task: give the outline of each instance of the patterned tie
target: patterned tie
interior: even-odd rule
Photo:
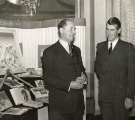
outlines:
[[[72,44],[69,44],[69,53],[72,57]]]
[[[112,44],[111,42],[109,49],[108,48],[109,55],[112,51]]]

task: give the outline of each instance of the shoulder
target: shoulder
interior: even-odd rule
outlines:
[[[53,44],[43,51],[43,55],[54,54],[55,54],[56,51],[58,47],[56,46],[58,46],[58,42],[57,42]]]
[[[126,52],[129,56],[130,57],[135,56],[135,48],[133,44],[128,42],[124,41],[121,40],[120,42],[120,46],[124,53],[126,54]]]
[[[80,48],[74,45],[73,46],[73,51],[78,52],[76,53],[81,54],[81,52]]]
[[[126,41],[120,40],[121,44],[126,45],[124,46],[129,46],[129,47],[133,46],[133,44]]]
[[[120,40],[120,44],[125,48],[134,48],[134,45],[133,44],[126,41]]]
[[[74,49],[78,51],[80,51],[80,48],[74,45],[73,44],[73,49]]]
[[[107,45],[107,41],[102,41],[104,42],[97,43],[97,49],[100,48],[104,47],[105,45],[106,43]]]

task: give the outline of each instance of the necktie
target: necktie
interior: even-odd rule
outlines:
[[[111,42],[109,49],[108,48],[109,55],[112,51],[112,44]]]
[[[69,53],[72,57],[72,44],[69,44]]]

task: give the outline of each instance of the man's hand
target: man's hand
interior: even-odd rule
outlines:
[[[77,77],[76,80],[71,82],[70,84],[70,88],[75,89],[81,89],[85,86],[83,85],[88,83],[87,82],[86,76],[82,73],[81,76]]]
[[[93,114],[98,115],[102,114],[101,113],[99,104],[96,100],[95,102],[95,113]]]
[[[81,84],[81,83],[76,81],[72,81],[70,84],[70,88],[75,89],[79,89],[83,88],[83,84]]]
[[[132,108],[133,106],[133,100],[129,98],[126,98],[125,101],[125,108],[128,109]]]
[[[80,77],[77,77],[76,81],[82,84],[87,84],[87,78],[86,77],[82,72]]]

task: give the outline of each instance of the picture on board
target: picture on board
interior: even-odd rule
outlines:
[[[20,50],[18,41],[15,38],[15,33],[12,31],[6,31],[0,30],[0,75],[1,75],[5,74],[7,70],[9,70],[13,72],[13,73],[17,73],[20,72],[25,71],[25,70],[22,64],[21,59],[22,56]]]

